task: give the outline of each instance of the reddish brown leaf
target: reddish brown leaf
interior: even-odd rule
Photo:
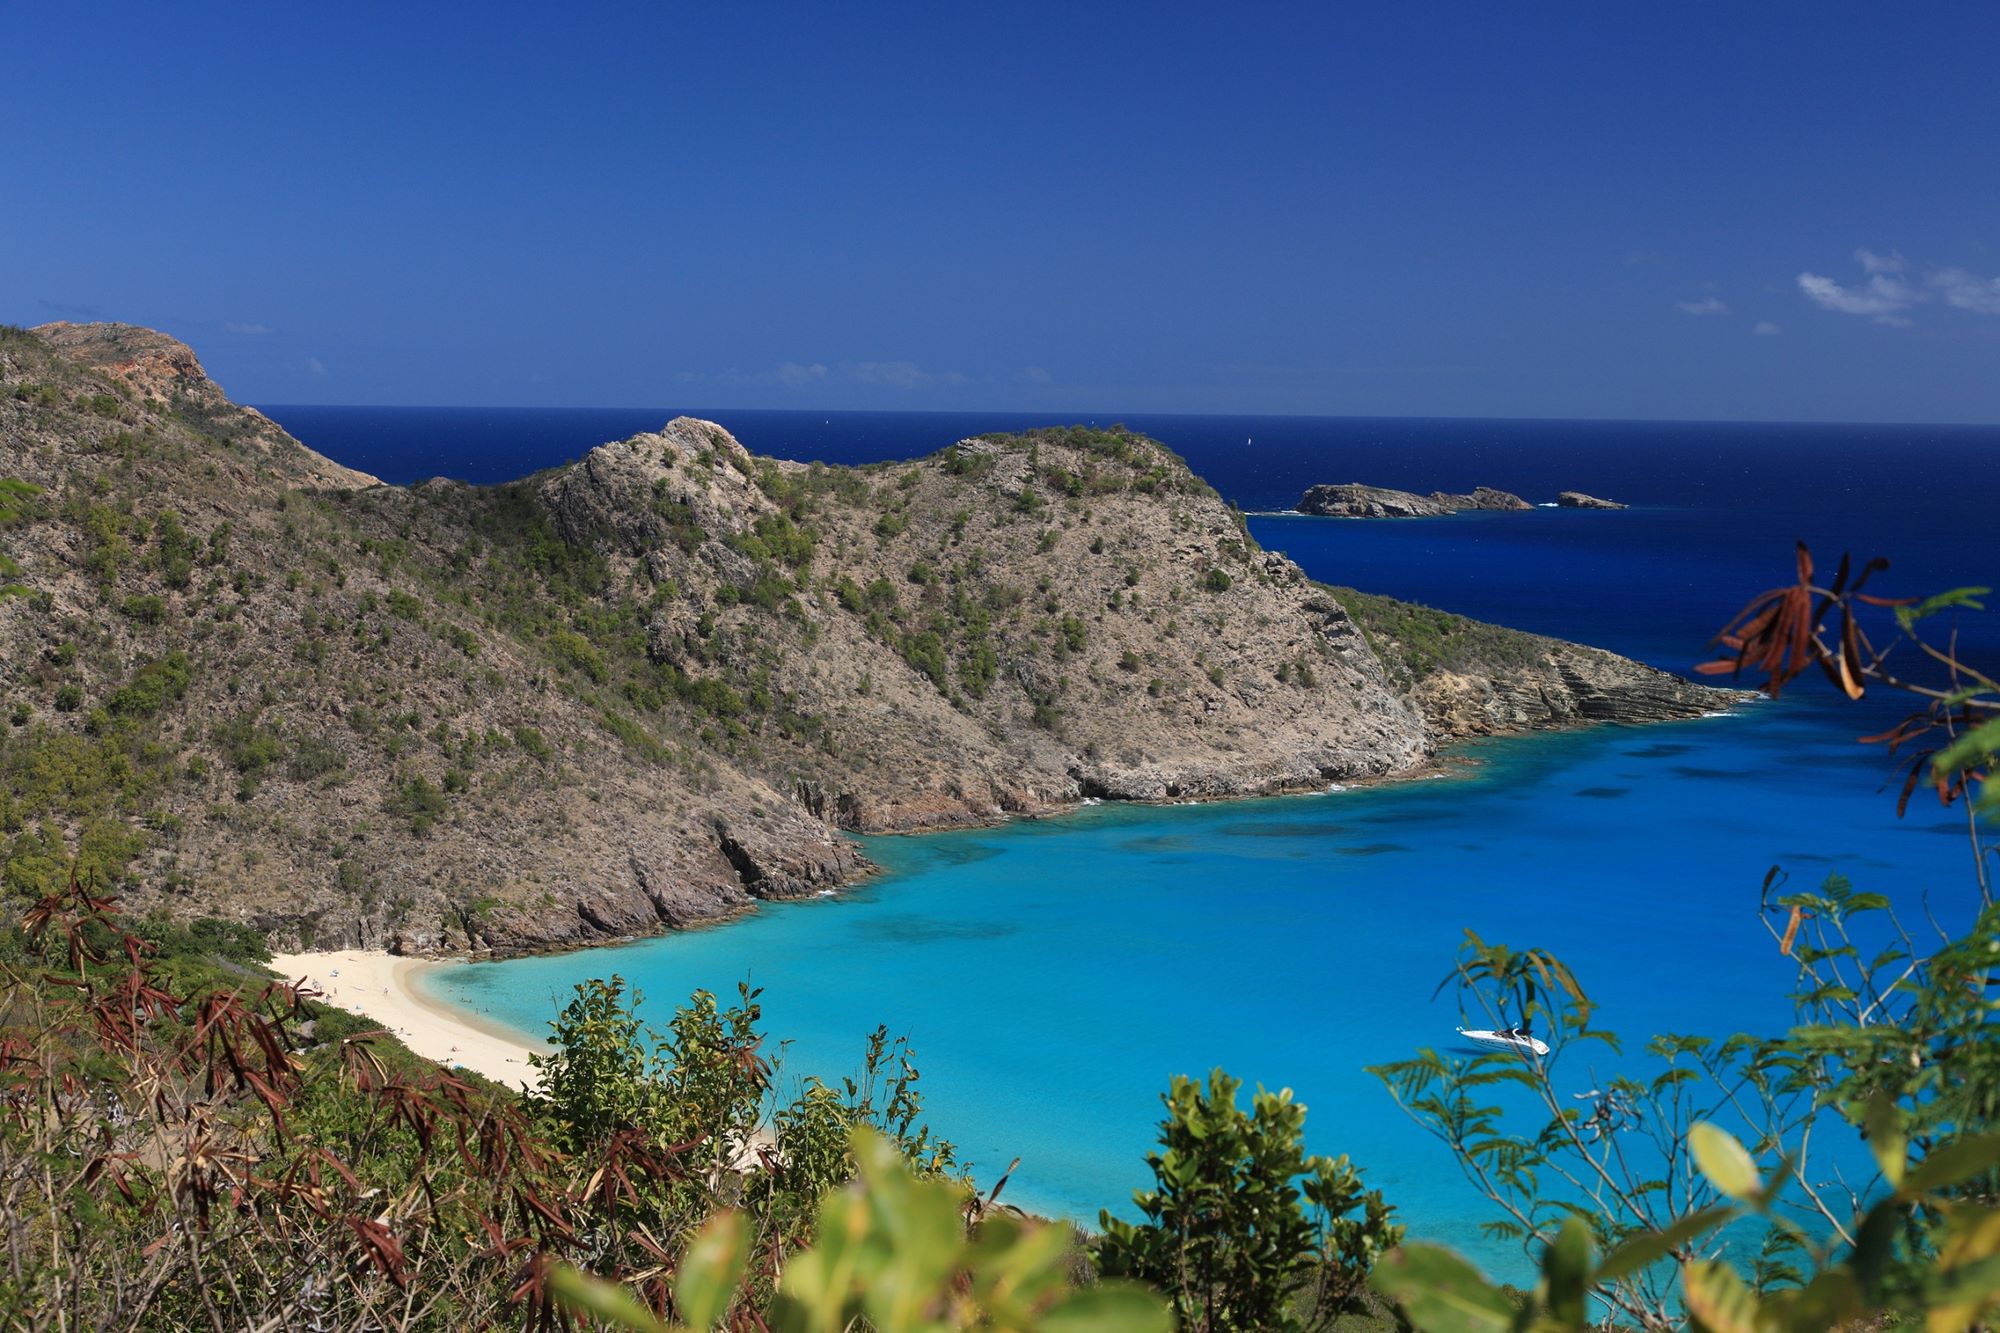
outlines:
[[[350,1216],[340,1219],[354,1233],[366,1256],[380,1272],[399,1288],[404,1285],[406,1260],[402,1247],[385,1225],[374,1219]]]
[[[1859,635],[1851,609],[1842,607],[1841,651],[1839,657],[1843,687],[1850,700],[1863,697],[1864,689],[1862,682],[1864,667],[1859,644]]]
[[[1897,802],[1897,814],[1899,818],[1904,816],[1910,799],[1922,774],[1924,760],[1929,757],[1930,751],[1926,751],[1916,756],[1909,765],[1908,775]]]
[[[1795,904],[1791,909],[1789,920],[1783,934],[1780,947],[1781,955],[1791,957],[1794,943],[1804,916],[1803,908]]]

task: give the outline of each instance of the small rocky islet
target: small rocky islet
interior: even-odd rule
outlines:
[[[1537,507],[1516,494],[1481,485],[1468,493],[1434,491],[1427,495],[1357,482],[1313,485],[1304,494],[1296,507],[1298,512],[1316,516],[1355,518],[1410,518],[1441,517],[1465,511],[1526,511]],[[1561,508],[1620,510],[1629,506],[1576,491],[1563,491],[1555,502]]]

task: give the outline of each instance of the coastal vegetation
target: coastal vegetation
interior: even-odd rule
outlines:
[[[1371,648],[1395,678],[1411,685],[1440,672],[1469,673],[1503,671],[1523,667],[1533,661],[1539,645],[1533,637],[1454,614],[1349,588],[1334,588],[1333,592],[1363,630]]]

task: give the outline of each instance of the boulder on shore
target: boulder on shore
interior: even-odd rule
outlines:
[[[1629,507],[1625,504],[1593,496],[1577,491],[1565,491],[1559,494],[1557,502],[1560,507],[1578,509],[1613,510],[1622,510]]]

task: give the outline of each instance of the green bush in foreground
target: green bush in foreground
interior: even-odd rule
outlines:
[[[1167,1292],[1184,1333],[1324,1328],[1354,1308],[1374,1261],[1404,1235],[1379,1192],[1363,1192],[1359,1172],[1345,1159],[1306,1155],[1303,1148],[1304,1107],[1293,1100],[1289,1089],[1273,1094],[1259,1088],[1247,1113],[1236,1103],[1241,1084],[1218,1068],[1204,1086],[1178,1076],[1163,1099],[1169,1113],[1161,1129],[1162,1151],[1147,1155],[1157,1187],[1134,1195],[1145,1222],[1131,1225],[1103,1212],[1096,1256],[1104,1274],[1138,1279]]]

